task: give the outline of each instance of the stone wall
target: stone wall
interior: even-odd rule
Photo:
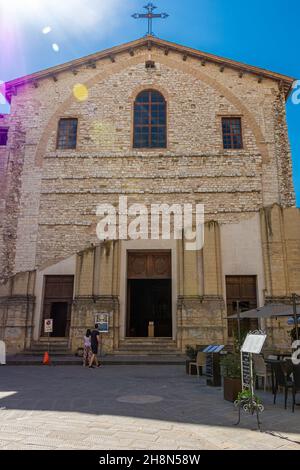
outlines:
[[[96,237],[97,205],[106,201],[117,205],[120,195],[127,195],[129,204],[137,202],[149,206],[153,203],[204,203],[206,217],[204,251],[198,255],[184,252],[178,244],[177,346],[184,351],[186,344],[202,344],[227,341],[222,244],[220,228],[221,224],[239,224],[261,213],[263,255],[267,300],[286,299],[294,291],[299,292],[300,234],[299,213],[294,207],[294,196],[283,92],[277,81],[248,73],[241,74],[235,69],[190,57],[183,58],[181,53],[171,50],[166,54],[162,48],[141,46],[132,53],[123,50],[112,58],[101,58],[93,64],[86,64],[18,87],[12,97],[11,116],[3,118],[10,127],[8,148],[0,150],[0,277],[5,283],[0,294],[0,317],[2,321],[2,332],[14,352],[30,346],[32,313],[35,299],[31,286],[35,269],[42,273],[45,268],[77,253],[76,288],[71,327],[71,346],[74,351],[80,344],[85,329],[92,325],[94,313],[104,310],[112,312],[110,333],[105,340],[104,349],[110,352],[118,347],[120,328],[120,243],[101,245]],[[166,97],[168,111],[168,148],[156,150],[137,150],[132,147],[133,100],[142,89],[156,88]],[[244,149],[240,150],[224,150],[222,143],[221,116],[240,116],[242,120]],[[56,150],[57,124],[61,117],[77,117],[79,123],[77,148],[73,150]],[[88,99],[80,101],[73,96],[73,86],[83,83],[88,92]],[[155,60],[155,69],[145,69],[145,60]],[[29,284],[25,291],[19,288],[19,277]]]
[[[208,62],[204,67],[200,61],[191,57],[183,62],[181,54],[171,50],[167,57],[162,49],[141,47],[132,56],[125,52],[118,53],[113,64],[108,58],[97,61],[94,68],[84,64],[75,71],[63,71],[53,78],[47,78],[17,88],[16,95],[12,97],[11,131],[10,136],[11,162],[7,172],[8,190],[3,252],[2,277],[21,271],[30,270],[74,253],[97,241],[95,231],[97,203],[110,201],[117,203],[119,194],[127,194],[131,202],[201,202],[205,204],[207,217],[223,223],[235,222],[257,211],[264,205],[280,201],[283,206],[293,204],[294,198],[290,174],[290,160],[285,122],[284,105],[278,83],[267,78],[261,82],[252,74],[239,75],[237,71],[227,67],[222,72],[218,65]],[[132,112],[134,98],[139,91],[148,87],[160,90],[166,98],[168,106],[168,148],[157,151],[141,151],[132,148]],[[242,116],[244,150],[224,151],[222,145],[221,116]],[[56,150],[56,137],[59,118],[72,116],[79,119],[78,144],[75,151]],[[73,85],[84,83],[90,95],[86,101],[78,101],[72,94]],[[156,69],[146,70],[144,61],[149,59],[155,60]]]
[[[291,305],[291,296],[294,293],[300,296],[300,210],[293,207],[284,209],[276,204],[261,211],[261,220],[264,261],[266,285],[266,293],[265,291],[266,302],[274,302],[285,303]],[[269,320],[267,324],[269,337],[271,338],[270,343],[280,349],[285,348],[290,342],[289,332],[293,328],[287,325],[287,318]]]
[[[20,273],[11,278],[4,284],[0,285],[0,339],[4,341],[7,346],[7,350],[9,354],[21,352],[30,348],[32,340],[33,326],[33,320],[35,301],[34,291],[35,283],[35,272],[27,272],[25,273]]]
[[[176,247],[176,302],[175,327],[177,346],[179,350],[184,351],[187,345],[228,344],[225,281],[225,274],[250,274],[258,276],[259,301],[261,306],[265,302],[282,302],[290,304],[292,293],[300,294],[300,210],[293,208],[285,208],[275,205],[260,211],[261,242],[256,241],[256,250],[263,250],[263,277],[259,266],[247,261],[252,252],[245,252],[243,258],[247,265],[244,270],[236,269],[235,265],[240,259],[233,260],[232,271],[228,256],[228,234],[218,222],[209,222],[205,224],[205,242],[203,250],[199,252],[188,252],[184,250],[182,242],[178,241]],[[107,353],[117,351],[122,334],[122,322],[120,305],[126,303],[126,292],[120,287],[126,276],[124,269],[124,252],[120,250],[120,242],[106,242],[88,248],[77,254],[75,278],[75,286],[70,335],[70,348],[74,352],[81,346],[84,332],[93,325],[96,313],[109,312],[109,334],[103,338],[103,351]],[[33,338],[33,319],[36,296],[36,279],[40,279],[40,273],[29,272],[16,275],[0,287],[0,338],[6,340],[9,354],[30,348]],[[279,350],[288,349],[290,344],[289,333],[290,329],[286,318],[278,320],[267,320],[268,341],[267,348]],[[250,222],[232,225],[230,250],[234,253],[234,244],[240,250],[249,245],[239,239],[241,233],[250,240],[257,224],[257,216],[252,219],[252,231]],[[58,264],[61,274],[62,265]],[[36,322],[40,322],[40,318],[36,317]],[[244,232],[248,226],[247,236]],[[56,272],[53,266],[51,273]],[[132,241],[129,250],[133,247]]]

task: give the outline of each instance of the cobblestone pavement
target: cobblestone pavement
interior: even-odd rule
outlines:
[[[237,413],[232,404],[224,401],[221,389],[206,387],[205,380],[187,376],[183,366],[106,366],[93,370],[75,366],[40,367],[22,366],[0,367],[0,449],[143,449],[147,450],[192,449],[291,449],[300,450],[300,407],[292,414],[290,397],[288,410],[284,411],[282,395],[278,396],[278,403],[274,408],[271,393],[259,392],[266,406],[266,410],[262,417],[264,433],[257,432],[255,417],[243,415],[241,426],[235,427]]]

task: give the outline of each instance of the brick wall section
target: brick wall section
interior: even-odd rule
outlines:
[[[22,176],[25,153],[25,149],[26,131],[23,124],[19,118],[15,115],[15,119],[11,118],[8,144],[6,150],[1,150],[0,158],[4,158],[5,163],[1,167],[0,190],[1,188],[0,207],[1,222],[0,235],[0,279],[5,279],[12,275],[14,271],[15,256],[17,243],[17,229],[21,205],[22,181]]]
[[[286,114],[285,99],[282,93],[279,93],[274,104],[275,114],[274,112],[275,132],[275,155],[278,162],[278,169],[279,191],[280,196],[279,203],[284,206],[291,206],[295,205],[295,195],[291,188],[293,187],[292,176],[292,163],[290,147],[288,136]]]

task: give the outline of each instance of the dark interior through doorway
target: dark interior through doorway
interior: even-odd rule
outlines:
[[[73,294],[74,276],[65,276],[45,276],[45,285],[43,311],[43,319],[53,319],[53,332],[49,336],[56,338],[62,338],[69,337],[71,318],[71,313],[73,298]],[[43,321],[42,330],[42,336],[44,336],[44,321]]]
[[[172,337],[172,307],[171,280],[128,280],[129,306],[130,315],[129,324],[129,337],[148,337],[148,327],[150,322],[154,322],[154,337]]]
[[[128,252],[127,287],[127,337],[146,337],[151,336],[149,328],[149,324],[154,323],[154,337],[159,337],[172,338],[172,286],[171,263],[171,250],[161,251],[138,251]]]

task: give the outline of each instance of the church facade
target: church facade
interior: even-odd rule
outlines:
[[[75,352],[81,346],[84,333],[97,321],[108,319],[109,331],[103,334],[103,349],[109,353],[158,352],[183,353],[187,345],[231,344],[235,333],[235,326],[227,317],[239,307],[245,310],[276,301],[289,302],[293,293],[300,294],[300,212],[295,206],[290,150],[287,131],[285,108],[293,83],[293,78],[188,48],[149,36],[144,38],[6,83],[6,94],[11,104],[11,114],[0,116],[0,338],[6,342],[9,353],[38,350],[49,339],[44,330],[44,320],[53,319],[53,329],[50,340],[57,349]],[[118,210],[120,196],[127,198],[128,204],[193,204],[203,204],[205,213],[204,245],[200,250],[187,251],[183,240],[156,238],[100,240],[97,234],[99,204],[111,204]],[[286,321],[272,320],[261,326],[268,329],[269,345],[282,350],[290,345]],[[254,322],[244,324],[244,328],[253,329],[259,326]]]

